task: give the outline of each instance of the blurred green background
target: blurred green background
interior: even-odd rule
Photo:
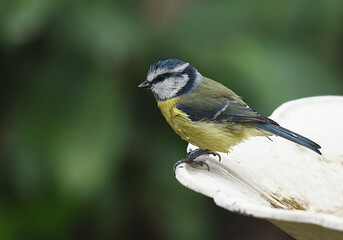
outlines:
[[[102,0],[95,1],[39,0],[1,0],[0,5],[0,68],[2,117],[0,123],[1,144],[0,179],[0,239],[201,239],[292,239],[266,221],[235,215],[216,206],[212,200],[185,188],[174,178],[172,168],[174,163],[185,156],[187,144],[175,134],[162,117],[150,92],[136,88],[145,79],[149,66],[159,59],[176,58],[189,62],[203,74],[228,86],[240,95],[259,112],[268,115],[283,102],[301,97],[343,93],[343,2],[339,0],[318,1],[260,0],[225,1],[167,0],[128,1]]]

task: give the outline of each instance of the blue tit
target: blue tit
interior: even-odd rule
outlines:
[[[152,65],[149,70],[147,75],[147,79],[137,87],[150,89],[153,93],[157,101],[158,106],[166,120],[175,132],[183,139],[200,148],[189,153],[188,157],[177,162],[174,166],[174,173],[177,166],[182,163],[195,163],[201,165],[206,165],[209,171],[208,165],[204,162],[195,160],[198,156],[211,154],[218,155],[217,152],[223,152],[228,153],[233,146],[253,136],[269,136],[273,134],[277,135],[301,145],[321,155],[319,150],[321,147],[316,143],[300,135],[282,127],[274,121],[258,113],[250,107],[236,94],[228,88],[217,82],[203,76],[192,66],[188,63],[175,59],[167,59],[169,60],[160,61]]]

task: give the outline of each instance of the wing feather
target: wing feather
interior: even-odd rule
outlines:
[[[201,121],[203,120],[215,122],[264,122],[275,123],[274,121],[259,114],[251,108],[236,94],[221,84],[209,79],[205,79],[201,87],[195,90],[190,94],[181,97],[176,107],[187,114],[192,121]]]

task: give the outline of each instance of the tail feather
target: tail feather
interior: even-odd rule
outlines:
[[[270,123],[257,123],[257,126],[262,129],[266,131],[274,134],[294,142],[303,146],[321,155],[321,152],[318,150],[322,147],[321,146],[307,138],[300,135],[280,126],[276,124]]]

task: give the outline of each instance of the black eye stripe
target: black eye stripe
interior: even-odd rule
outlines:
[[[155,77],[152,81],[152,83],[155,83],[160,82],[173,75],[172,73],[163,73],[165,74],[161,74]]]

